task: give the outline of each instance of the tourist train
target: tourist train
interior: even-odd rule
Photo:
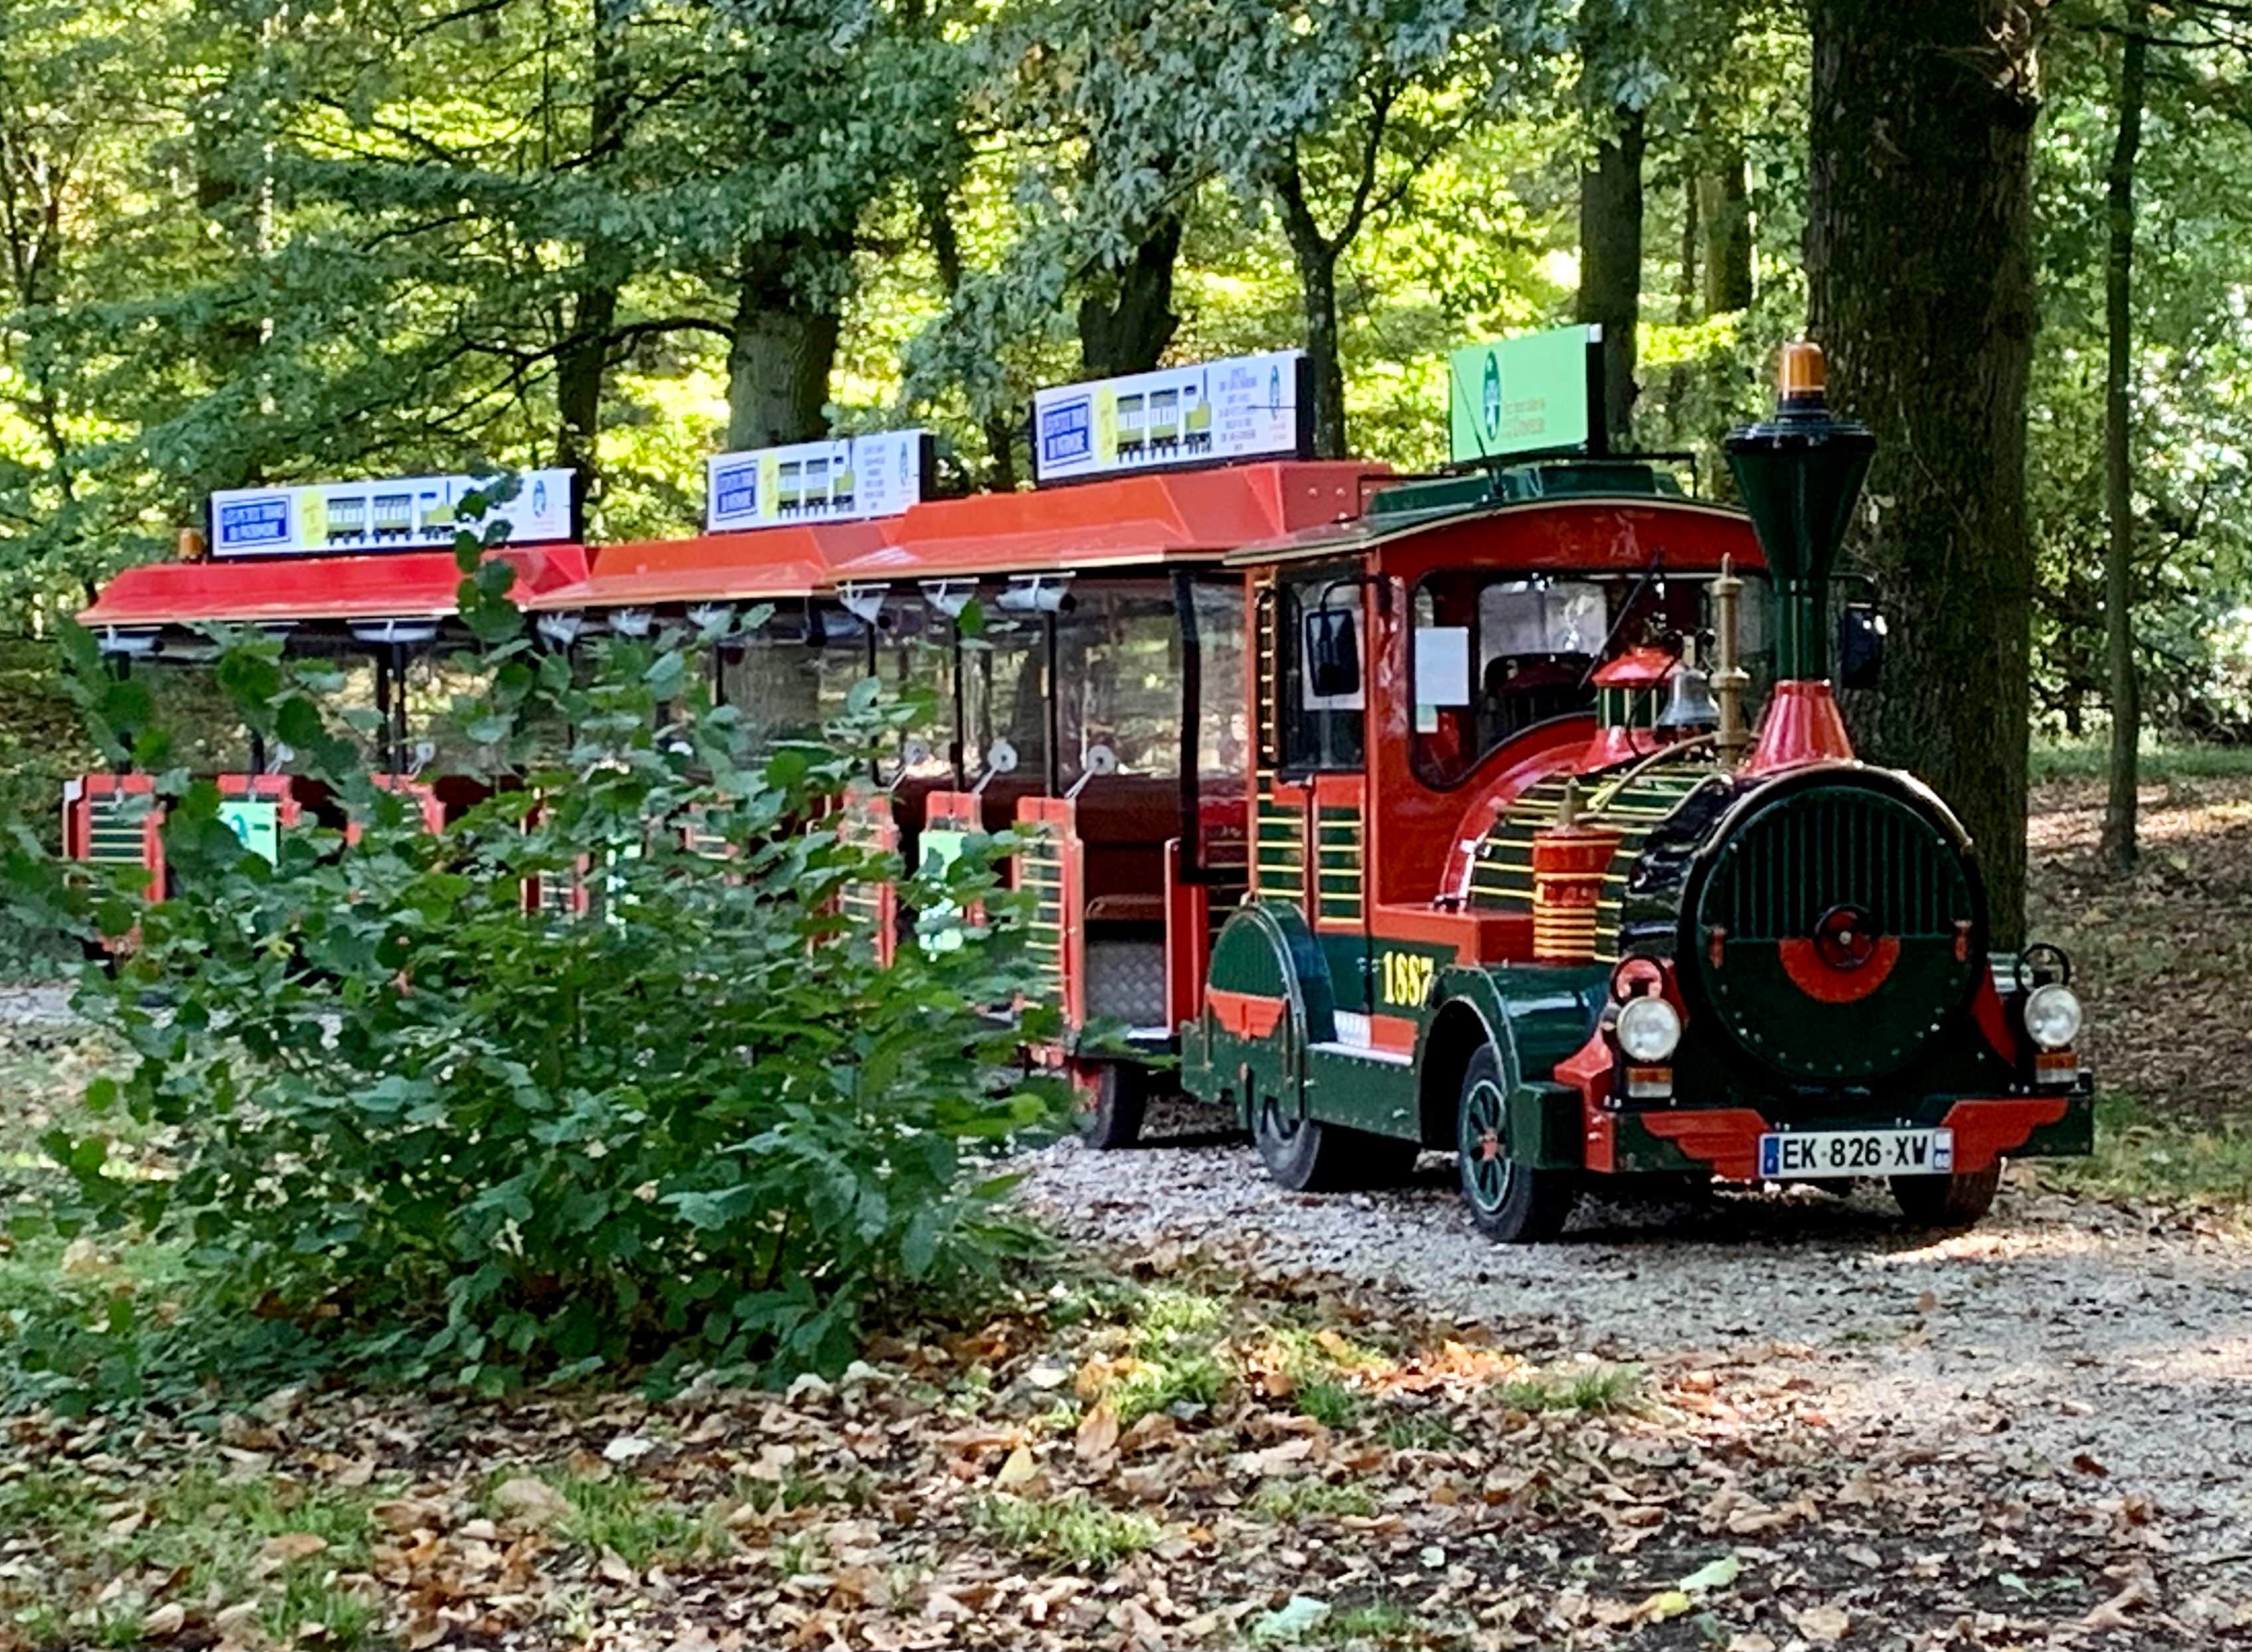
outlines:
[[[1178,1093],[1230,1112],[1281,1184],[1316,1191],[1396,1181],[1428,1150],[1452,1155],[1470,1218],[1496,1240],[1553,1237],[1584,1190],[1612,1181],[1887,1183],[1913,1222],[1966,1225],[1988,1208],[2005,1158],[2087,1153],[2094,1110],[2068,960],[2054,946],[1995,951],[1975,846],[1944,802],[1911,775],[1858,760],[1832,690],[1873,681],[1883,630],[1873,602],[1841,600],[1838,559],[1874,442],[1826,406],[1819,351],[1787,346],[1776,412],[1723,443],[1741,508],[1691,497],[1665,462],[1606,452],[1578,367],[1595,343],[1582,328],[1456,354],[1450,469],[1414,478],[1372,463],[1312,460],[1294,351],[1044,392],[1034,406],[1035,489],[935,498],[928,439],[903,432],[713,460],[711,531],[678,540],[584,546],[570,531],[567,474],[547,472],[505,547],[518,601],[558,647],[597,628],[772,604],[764,628],[719,645],[717,690],[773,727],[809,727],[865,676],[936,688],[947,714],[886,781],[849,801],[869,839],[920,866],[978,834],[1018,829],[1011,876],[1032,894],[1028,940],[1066,1035],[1036,1054],[1069,1072],[1091,1145],[1133,1144],[1152,1098]],[[371,657],[388,775],[441,829],[454,782],[412,756],[404,687],[420,662],[467,641],[454,620],[453,498],[466,478],[218,496],[204,556],[122,573],[82,616],[121,666],[194,656],[200,626],[229,621],[283,628],[288,646]],[[66,788],[66,852],[165,871],[149,776],[99,773]],[[313,788],[263,754],[219,781],[227,819],[261,853],[323,806]],[[851,902],[880,950],[912,928],[888,885]],[[537,904],[577,911],[585,892],[558,886]],[[970,650],[959,619],[975,600],[985,622]]]

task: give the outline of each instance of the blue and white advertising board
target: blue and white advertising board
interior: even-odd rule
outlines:
[[[1034,465],[1036,480],[1045,483],[1151,469],[1268,457],[1303,456],[1310,450],[1310,411],[1302,392],[1303,352],[1293,349],[1040,390],[1034,400]]]
[[[768,527],[785,523],[856,520],[898,515],[923,498],[930,468],[930,436],[921,429],[909,429],[717,455],[707,461],[707,531]]]
[[[458,475],[220,490],[211,496],[210,552],[216,556],[317,554],[451,548],[459,525],[457,507],[463,496],[482,489],[489,498],[498,480]],[[514,497],[491,503],[476,526],[500,518],[511,524],[507,542],[513,545],[567,541],[572,538],[572,470],[556,469],[520,473]]]

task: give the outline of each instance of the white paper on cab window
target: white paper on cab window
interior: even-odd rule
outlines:
[[[1470,630],[1462,627],[1423,627],[1414,631],[1414,693],[1418,706],[1435,708],[1468,705],[1470,702]]]

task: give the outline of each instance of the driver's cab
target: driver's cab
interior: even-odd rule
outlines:
[[[1461,896],[1461,850],[1517,797],[1561,775],[1598,773],[1644,760],[1674,738],[1666,718],[1684,693],[1695,699],[1712,653],[1713,581],[1729,561],[1743,585],[1737,633],[1754,677],[1765,675],[1765,581],[1755,541],[1741,515],[1654,491],[1642,496],[1547,498],[1426,516],[1372,511],[1356,539],[1330,533],[1246,552],[1246,617],[1254,650],[1248,691],[1255,894],[1302,910],[1315,942],[1328,954],[1343,1028],[1387,999],[1371,936],[1412,932],[1489,961],[1529,953],[1529,920],[1471,909]]]

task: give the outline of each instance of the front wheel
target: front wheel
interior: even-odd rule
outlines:
[[[1944,1230],[1969,1228],[1988,1212],[1998,1189],[2003,1166],[1999,1158],[1980,1171],[1946,1176],[1894,1177],[1890,1182],[1894,1196],[1908,1221],[1914,1226]]]
[[[1507,1100],[1501,1062],[1491,1044],[1478,1051],[1465,1071],[1458,1102],[1458,1170],[1461,1190],[1475,1225],[1493,1241],[1512,1244],[1539,1243],[1555,1238],[1567,1224],[1577,1196],[1576,1180],[1569,1170],[1535,1169],[1512,1159],[1507,1137]]]
[[[1074,1086],[1080,1137],[1089,1147],[1105,1150],[1129,1149],[1139,1142],[1147,1105],[1146,1085],[1142,1069],[1116,1062],[1101,1062],[1078,1076]]]

